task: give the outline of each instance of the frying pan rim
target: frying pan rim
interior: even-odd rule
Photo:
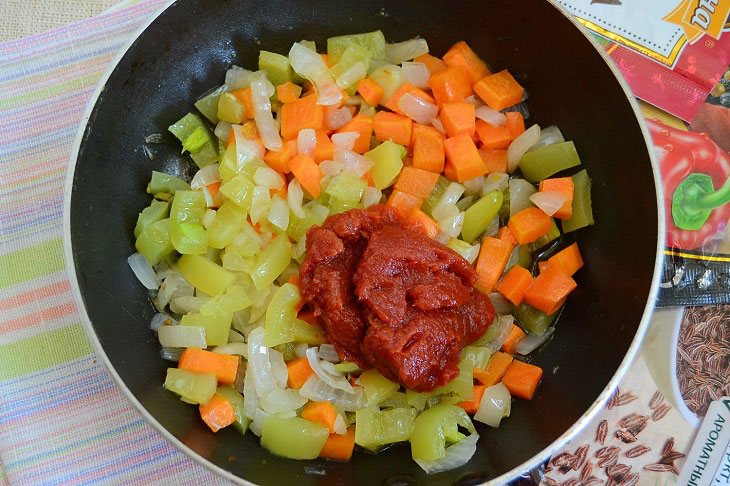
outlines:
[[[604,405],[635,358],[646,334],[658,292],[661,265],[663,260],[663,237],[665,230],[664,207],[658,165],[651,147],[651,138],[637,102],[633,96],[628,85],[618,69],[588,31],[554,0],[546,0],[578,29],[606,63],[624,92],[638,122],[642,132],[651,164],[655,187],[657,214],[657,242],[653,275],[648,298],[636,333],[623,359],[610,380],[588,410],[559,437],[528,460],[495,478],[482,484],[488,485],[501,485],[534,468],[582,431]],[[102,361],[118,387],[126,398],[154,429],[179,450],[193,460],[221,477],[239,484],[255,486],[255,484],[216,465],[191,449],[161,425],[136,398],[126,385],[107,356],[95,331],[86,309],[77,276],[71,236],[71,200],[75,170],[83,139],[92,113],[111,76],[122,59],[145,30],[164,12],[178,0],[168,0],[149,20],[142,24],[119,53],[100,80],[94,93],[88,103],[75,138],[65,182],[63,216],[63,235],[66,266],[73,296],[85,331],[97,355]]]

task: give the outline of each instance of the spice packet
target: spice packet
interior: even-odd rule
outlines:
[[[636,96],[686,121],[693,120],[730,61],[730,24],[727,20],[730,12],[730,0],[558,0],[562,5],[593,33],[621,71]]]

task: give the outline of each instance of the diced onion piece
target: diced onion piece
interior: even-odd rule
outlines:
[[[347,426],[341,414],[338,413],[333,426],[335,433],[339,435],[346,435],[347,433]]]
[[[325,114],[325,122],[328,127],[333,130],[338,130],[346,124],[353,118],[352,113],[349,108],[345,107],[338,108],[334,105],[327,107]]]
[[[337,162],[342,162],[344,165],[343,170],[346,170],[354,174],[359,177],[362,177],[373,167],[374,163],[371,159],[352,151],[335,148],[334,160]]]
[[[231,127],[231,123],[220,120],[216,126],[214,133],[216,137],[223,141],[226,141],[230,132]]]
[[[467,463],[472,457],[476,451],[476,447],[479,436],[475,431],[457,443],[451,445],[445,449],[445,457],[434,460],[423,460],[413,459],[427,474],[433,474],[452,470],[460,467]]]
[[[481,195],[483,196],[494,190],[504,191],[507,188],[509,180],[509,176],[504,173],[495,172],[489,174],[485,177],[485,181],[482,190]]]
[[[353,393],[349,393],[343,390],[331,387],[315,374],[308,379],[299,391],[300,395],[314,401],[329,401],[329,402],[345,411],[355,411],[367,406],[367,399],[363,387],[357,387],[353,389]]]
[[[196,173],[191,182],[190,185],[192,189],[199,189],[220,181],[219,171],[218,170],[220,164],[216,163],[205,166]]]
[[[248,340],[248,368],[252,373],[252,377],[256,393],[261,400],[275,389],[280,388],[279,384],[280,380],[275,376],[271,360],[271,356],[277,351],[268,348],[263,344],[265,332],[262,326],[254,329],[249,333]]]
[[[314,85],[318,93],[318,104],[323,105],[334,105],[339,103],[342,98],[342,93],[330,74],[329,69],[320,55],[299,43],[294,43],[289,53],[289,60],[292,67],[298,74],[310,80]]]
[[[527,151],[531,151],[545,146],[566,142],[559,128],[553,125],[548,127],[541,130],[540,135],[540,139]]]
[[[288,185],[287,196],[287,201],[290,209],[297,217],[301,219],[305,218],[305,213],[302,208],[303,198],[303,190],[297,179],[292,179]]]
[[[345,165],[343,161],[334,161],[326,160],[321,162],[319,166],[321,171],[322,171],[323,177],[333,177],[340,173],[344,168]]]
[[[358,82],[367,76],[367,70],[365,66],[362,62],[357,62],[340,75],[335,82],[339,88],[344,90],[351,86],[355,86]]]
[[[152,267],[143,255],[139,253],[134,253],[128,257],[128,264],[137,278],[146,288],[151,290],[156,289],[160,286],[160,282]]]
[[[345,100],[344,105],[349,106],[360,106],[363,101],[362,97],[358,95],[354,95],[349,97]]]
[[[465,189],[465,194],[470,195],[481,194],[483,186],[486,182],[486,179],[484,175],[482,175],[475,178],[466,180],[462,183]]]
[[[339,356],[333,344],[321,344],[319,348],[317,355],[320,359],[334,363],[341,361]]]
[[[481,107],[486,106],[480,98],[474,95],[471,95],[466,98],[463,101],[467,103],[473,104],[477,109]],[[506,118],[505,116],[505,120],[506,122]]]
[[[235,137],[237,161],[237,171],[241,170],[245,164],[256,157],[263,158],[265,153],[265,148],[259,141],[246,139],[243,133],[241,125],[232,125]]]
[[[428,44],[425,39],[416,38],[398,43],[386,44],[385,49],[387,59],[393,64],[397,64],[414,59],[414,58],[429,52]]]
[[[250,365],[246,367],[244,379],[243,393],[244,397],[244,415],[245,415],[252,420],[255,418],[258,407],[258,396],[256,392],[254,374]]]
[[[435,210],[441,206],[455,205],[464,192],[465,190],[464,186],[460,184],[452,181],[438,200],[434,209]],[[433,209],[432,214],[433,216]]]
[[[498,427],[502,418],[509,416],[511,409],[511,397],[505,385],[501,382],[496,385],[486,388],[478,409],[473,418],[490,426],[494,427]]]
[[[261,408],[256,408],[254,417],[252,421],[249,426],[249,429],[256,435],[260,437],[262,433],[263,428],[263,424],[267,416],[271,415],[266,412]]]
[[[505,271],[509,270],[511,268],[518,263],[519,259],[519,251],[520,245],[516,245],[513,249],[506,263],[505,267]]]
[[[272,198],[271,207],[268,216],[268,221],[278,228],[285,232],[289,224],[289,206],[287,202],[277,194]]]
[[[230,69],[227,70],[225,77],[225,84],[230,92],[231,91],[250,87],[251,77],[254,73],[238,66],[233,65]]]
[[[283,143],[279,134],[279,131],[275,123],[271,109],[270,96],[269,92],[272,86],[266,86],[271,84],[266,78],[264,72],[257,72],[257,74],[251,82],[251,97],[256,125],[258,132],[265,147],[270,150],[275,151],[281,151],[283,147]]]
[[[229,343],[245,343],[245,339],[243,335],[236,331],[232,329],[230,330],[229,331],[229,335],[228,339]],[[246,354],[247,356],[247,352],[246,350]],[[235,312],[234,315],[236,314]]]
[[[448,204],[446,205],[439,205],[435,207],[432,211],[432,215],[435,220],[442,220],[455,217],[459,212],[459,210],[456,204]]]
[[[536,188],[529,182],[523,179],[511,179],[509,182],[509,191],[510,217],[511,217],[518,212],[529,207],[533,206],[530,197],[536,192]]]
[[[537,192],[530,196],[530,200],[539,208],[544,212],[550,216],[553,216],[563,205],[567,200],[567,195],[563,193],[551,191]]]
[[[310,366],[318,378],[319,378],[328,385],[333,388],[341,390],[347,393],[353,394],[354,392],[352,387],[345,377],[341,376],[335,376],[327,372],[323,369],[317,356],[317,348],[309,348],[306,353],[306,356]]]
[[[211,227],[215,220],[216,215],[216,211],[212,209],[207,209],[203,215],[202,220],[201,218],[201,223],[206,230]],[[205,193],[207,202],[210,198],[209,204],[212,204],[212,198],[206,188],[202,191]]]
[[[442,220],[438,220],[437,224],[439,228],[442,232],[447,234],[454,238],[458,237],[461,232],[463,226],[465,213],[462,211],[456,215]]]
[[[166,347],[179,348],[194,347],[204,349],[207,347],[205,332],[205,328],[201,326],[163,326],[158,329],[158,336],[161,346]]]
[[[305,343],[299,343],[301,344],[296,344],[294,347],[294,353],[298,358],[302,358],[306,357],[306,352],[309,346]]]
[[[492,349],[496,350],[500,349],[508,337],[510,333],[514,322],[514,317],[510,314],[499,316],[498,321],[492,325],[498,325],[498,329],[497,336],[488,344]]]
[[[313,156],[315,147],[317,142],[315,130],[310,128],[299,130],[297,141],[297,151],[301,154],[305,154],[309,156]]]
[[[444,134],[446,133],[442,123],[437,117],[436,117],[431,120],[431,125],[442,133]]]
[[[465,251],[464,258],[471,264],[473,264],[476,260],[478,256],[480,248],[480,243],[475,243],[477,244],[472,245]]]
[[[367,208],[374,205],[379,204],[382,198],[382,191],[374,187],[369,186],[364,190],[361,202],[364,208]]]
[[[440,232],[435,239],[438,242],[445,245],[449,243],[453,238],[452,236],[443,232]]]
[[[273,169],[269,167],[258,167],[254,174],[254,182],[259,186],[269,189],[280,190],[284,185],[284,181],[280,174],[279,174]]]
[[[497,214],[491,221],[485,231],[485,235],[489,237],[494,237],[497,235],[499,228],[499,215]]]
[[[418,123],[423,124],[429,124],[438,115],[438,106],[406,92],[398,101],[398,109],[404,113],[404,114]]]
[[[338,148],[349,151],[353,151],[352,150],[356,141],[360,135],[358,132],[345,132],[341,133],[332,134],[331,139],[336,148]]]
[[[247,345],[243,342],[232,342],[224,345],[218,346],[212,349],[213,353],[223,354],[238,355],[245,357],[249,356],[248,355],[248,349]]]
[[[501,315],[508,314],[513,311],[514,307],[513,304],[506,299],[500,294],[496,292],[488,294],[488,296],[494,308],[497,315]]]
[[[507,150],[508,168],[508,172],[510,173],[514,172],[517,168],[521,159],[524,155],[540,138],[540,128],[536,123],[511,142]]]
[[[426,65],[422,63],[414,62],[403,62],[402,67],[403,73],[406,81],[420,88],[427,88],[429,87],[427,82],[431,74]]]
[[[268,413],[278,413],[295,411],[305,405],[308,400],[300,395],[296,390],[290,389],[275,389],[260,401],[261,408]]]
[[[492,109],[486,106],[483,106],[476,108],[475,113],[476,117],[492,125],[497,126],[504,126],[506,123],[506,116],[502,113],[498,111]]]
[[[178,325],[177,321],[168,315],[164,313],[156,313],[153,317],[150,322],[150,330],[157,331],[164,325],[170,326],[171,325]]]
[[[515,348],[516,352],[522,355],[526,355],[533,351],[546,342],[555,331],[555,327],[549,327],[543,334],[539,336],[532,333],[529,333],[515,343]]]

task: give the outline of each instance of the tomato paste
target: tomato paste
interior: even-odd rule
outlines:
[[[300,284],[303,301],[311,305],[324,326],[328,341],[334,344],[341,358],[355,363],[362,368],[374,367],[388,378],[416,391],[429,391],[448,382],[457,376],[461,350],[484,334],[494,317],[494,309],[487,296],[474,288],[476,273],[468,262],[454,251],[422,234],[404,228],[395,211],[390,207],[379,205],[364,210],[356,209],[329,217],[321,227],[312,227],[307,234],[307,253],[300,270]]]

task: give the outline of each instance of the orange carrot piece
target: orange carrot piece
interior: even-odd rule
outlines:
[[[549,264],[535,279],[532,283],[526,290],[524,294],[524,301],[535,308],[544,312],[549,315],[554,313],[563,303],[567,295],[577,287],[576,283],[571,277],[567,275],[556,265]]]
[[[474,368],[474,378],[482,384],[488,387],[495,385],[498,383],[514,359],[511,355],[497,350],[491,357],[486,369],[482,370],[478,368]]]
[[[548,234],[552,229],[551,217],[537,207],[529,207],[518,212],[511,217],[508,222],[508,226],[514,235],[520,245],[532,242],[544,235]]]
[[[281,134],[284,139],[292,139],[297,137],[300,130],[308,128],[319,130],[323,128],[324,122],[324,107],[317,104],[318,96],[313,94],[296,99],[295,101],[283,104],[281,110]]]
[[[430,238],[435,239],[440,232],[440,230],[436,222],[424,212],[417,208],[414,208],[405,223],[405,227],[414,231],[423,233]]]
[[[491,174],[495,172],[502,173],[507,173],[507,150],[499,149],[493,150],[484,148],[480,148],[479,151],[480,156],[487,169],[487,173]]]
[[[380,102],[384,94],[384,91],[377,81],[371,78],[363,78],[357,85],[357,91],[366,103],[372,106],[377,106]]]
[[[289,161],[289,166],[291,171],[304,189],[314,198],[318,197],[321,189],[320,185],[320,181],[322,177],[322,173],[319,167],[310,156],[303,154],[298,154]]]
[[[509,334],[507,337],[501,348],[505,353],[516,354],[515,345],[519,340],[526,336],[526,333],[518,326],[513,323]]]
[[[327,67],[331,67],[329,60],[329,58],[328,54],[321,53],[320,55],[324,61],[327,66]]]
[[[404,167],[398,177],[394,186],[395,189],[409,194],[425,200],[432,192],[439,178],[439,174],[411,167]]]
[[[307,358],[297,358],[291,360],[286,363],[288,374],[287,384],[291,388],[297,389],[302,387],[309,377],[314,374],[314,372],[309,364]]]
[[[407,93],[419,98],[434,105],[436,102],[432,96],[423,90],[410,83],[405,83],[399,87],[391,97],[384,105],[387,108],[399,114],[403,115],[403,112],[399,110],[398,103],[401,97]]]
[[[264,157],[264,161],[272,168],[278,172],[286,174],[290,172],[289,161],[297,154],[297,140],[295,139],[284,141],[282,150],[278,152],[270,151],[266,151]]]
[[[541,274],[549,265],[548,261],[541,261],[539,262],[538,263],[538,269]]]
[[[479,138],[482,143],[482,147],[489,149],[506,149],[510,144],[512,139],[509,131],[506,126],[498,126],[492,125],[482,120],[477,120],[475,124],[476,132]]]
[[[287,281],[287,282],[298,287],[299,285],[299,275],[295,273],[293,275],[292,273]]]
[[[577,243],[572,244],[551,257],[547,260],[547,264],[551,266],[556,266],[556,268],[563,271],[566,275],[571,276],[579,269],[582,267],[584,263],[578,247]]]
[[[252,99],[251,92],[251,88],[245,88],[237,90],[231,92],[244,107],[244,115],[245,119],[253,119],[254,115]]]
[[[432,74],[428,81],[429,86],[432,90],[434,98],[439,106],[449,102],[459,102],[473,93],[472,84],[465,70],[459,67],[447,67],[447,68]]]
[[[236,419],[235,411],[230,401],[215,394],[207,403],[199,406],[200,415],[203,420],[214,433],[221,429],[232,424]]]
[[[407,218],[412,213],[413,209],[417,209],[420,208],[425,199],[394,189],[388,199],[386,205],[391,206],[405,218]]]
[[[526,289],[533,283],[533,277],[529,271],[519,265],[513,265],[502,277],[496,288],[499,293],[516,306],[522,302]]]
[[[302,90],[302,97],[309,94],[315,93],[315,91],[314,86],[312,82],[306,79],[302,85],[303,92]]]
[[[220,383],[230,385],[234,383],[238,369],[239,361],[239,357],[235,355],[221,354],[190,347],[185,349],[182,353],[178,364],[178,368],[203,373],[214,373],[217,379]]]
[[[443,141],[447,136],[434,127],[430,125],[425,125],[414,122],[413,129],[413,136],[420,135],[425,135],[439,138]]]
[[[314,310],[299,310],[297,317],[302,320],[310,324],[320,326],[319,322],[317,318],[314,314]]]
[[[452,102],[443,104],[439,114],[439,118],[443,125],[448,135],[452,137],[460,133],[467,133],[472,137],[475,132],[475,107],[473,104],[464,102]]]
[[[486,386],[482,385],[473,385],[473,399],[456,403],[456,405],[462,408],[469,414],[475,414],[478,409],[484,393]]]
[[[433,74],[444,69],[448,67],[446,63],[442,60],[436,57],[429,54],[423,54],[414,58],[414,62],[421,63],[425,65],[431,74]]]
[[[539,190],[543,192],[558,192],[566,195],[568,198],[558,211],[552,216],[559,219],[569,219],[572,215],[572,205],[574,190],[574,185],[571,177],[564,177],[562,178],[553,178],[540,181],[539,186]]]
[[[207,185],[206,187],[208,190],[212,198],[215,199],[215,198],[219,191],[220,185],[221,187],[221,182],[218,182]]]
[[[452,180],[460,182],[486,174],[487,170],[475,145],[468,133],[462,133],[453,137],[447,138],[444,142],[444,149],[446,157],[448,161],[445,168],[445,175]]]
[[[283,103],[289,103],[294,101],[299,98],[302,92],[302,87],[295,84],[289,81],[276,87],[276,91],[277,95],[279,101]]]
[[[453,45],[446,53],[443,57],[443,61],[450,67],[460,67],[464,69],[470,78],[471,83],[475,83],[480,79],[490,74],[490,71],[486,65],[463,40]]]
[[[511,231],[508,226],[503,226],[505,227],[500,228],[498,232],[496,238],[508,242],[516,246],[518,243],[514,235]]]
[[[356,140],[353,147],[353,151],[362,154],[370,150],[370,140],[372,135],[374,122],[372,118],[360,113],[359,113],[335,133],[355,132],[359,133],[359,137]]]
[[[473,89],[482,100],[492,109],[501,111],[520,102],[524,92],[524,88],[520,85],[517,82],[506,69],[498,73],[488,75],[477,81],[474,85]]]
[[[335,146],[324,130],[316,130],[316,143],[313,155],[314,161],[318,164],[325,160],[331,160],[334,158]]]
[[[477,279],[476,286],[486,293],[490,293],[494,291],[497,283],[503,272],[513,248],[513,244],[491,237],[485,237],[482,243],[476,266]]]
[[[328,401],[310,401],[305,405],[300,414],[301,418],[324,425],[329,429],[330,433],[335,433],[334,424],[337,417],[337,413],[332,404]]]
[[[385,111],[380,111],[375,114],[373,126],[376,139],[382,142],[392,139],[395,143],[406,146],[410,145],[412,133],[413,123],[411,119],[405,116]]]
[[[543,370],[537,366],[520,361],[514,360],[502,378],[502,382],[507,388],[511,395],[521,398],[529,400],[533,397],[535,391],[543,375]]]
[[[320,457],[342,461],[349,461],[353,453],[355,442],[355,425],[352,425],[347,428],[347,433],[344,435],[334,434],[330,434],[327,439],[324,446],[320,452]]]
[[[525,127],[523,115],[519,112],[509,112],[505,114],[507,119],[506,126],[513,140],[523,133],[525,132]]]
[[[419,124],[414,124],[413,141],[413,167],[419,169],[425,170],[439,174],[443,171],[445,162],[444,143],[444,136],[434,128],[430,131],[419,129],[415,129]],[[435,131],[438,135],[434,134]]]

